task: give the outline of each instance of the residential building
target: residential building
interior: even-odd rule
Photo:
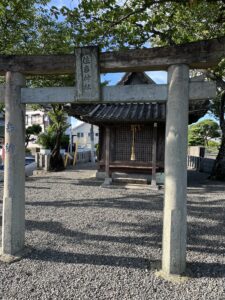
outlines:
[[[79,125],[72,128],[72,133],[73,143],[78,143],[78,147],[83,148],[87,148],[91,149],[91,124],[83,122],[84,123],[79,124]],[[98,126],[93,125],[94,139],[94,145],[98,144],[99,140],[99,130]]]
[[[26,112],[25,118],[25,122],[26,128],[35,124],[36,125],[40,125],[42,129],[42,131],[43,133],[49,124],[49,118],[46,112],[42,110],[35,110],[27,109]]]

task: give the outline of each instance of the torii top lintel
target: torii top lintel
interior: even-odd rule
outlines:
[[[191,69],[206,69],[215,66],[225,55],[225,37],[171,46],[169,47],[160,47],[144,49],[125,50],[100,53],[100,73],[115,72],[139,71],[160,70],[167,70],[168,66],[174,64],[188,64]],[[15,71],[30,75],[53,74],[73,74],[75,65],[74,55],[66,54],[68,55],[30,55],[24,56],[22,55],[0,56],[0,75],[4,75],[6,71]]]

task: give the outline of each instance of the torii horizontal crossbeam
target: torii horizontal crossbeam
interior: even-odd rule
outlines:
[[[140,49],[100,53],[100,73],[115,72],[165,70],[172,64],[188,64],[191,69],[205,69],[217,65],[221,58],[225,56],[225,37],[218,38],[168,47],[159,47],[147,49]],[[75,71],[75,60],[74,55],[49,55],[7,56],[0,56],[0,75],[4,75],[6,71],[15,71],[20,73],[33,75],[50,74],[73,74]]]
[[[142,85],[116,86],[110,86],[102,87],[102,98],[99,102],[103,103],[128,102],[163,102],[167,101],[167,91],[168,87],[166,84],[156,85],[157,84],[146,85],[140,84]],[[72,87],[50,87],[46,88],[22,88],[21,93],[21,102],[25,104],[40,103],[40,104],[61,103],[77,103],[75,93],[75,89]],[[215,97],[216,93],[216,86],[214,82],[205,82],[190,82],[190,86],[189,97],[190,100],[196,100],[209,99]],[[4,103],[4,87],[0,85],[0,103]],[[77,101],[80,103],[85,102],[85,101]]]

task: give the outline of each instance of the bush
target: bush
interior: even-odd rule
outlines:
[[[27,148],[25,150],[25,154],[27,155],[31,155],[31,150]]]
[[[219,149],[220,145],[220,143],[215,141],[208,141],[208,147],[210,148],[214,148]]]
[[[54,150],[52,149],[54,148],[56,141],[56,133],[55,133],[51,131],[46,131],[48,132],[41,133],[38,137],[37,143],[44,147],[46,149]],[[61,141],[61,148],[66,150],[68,149],[69,141],[69,136],[64,134],[63,135]]]
[[[43,132],[45,133],[42,133],[38,136],[37,143],[44,147],[46,149],[48,149],[53,150],[54,144],[54,138],[53,134],[52,134],[48,132]]]

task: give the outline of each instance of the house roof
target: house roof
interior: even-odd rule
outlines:
[[[83,126],[85,123],[83,122],[77,125],[72,128],[74,130],[76,130]]]

